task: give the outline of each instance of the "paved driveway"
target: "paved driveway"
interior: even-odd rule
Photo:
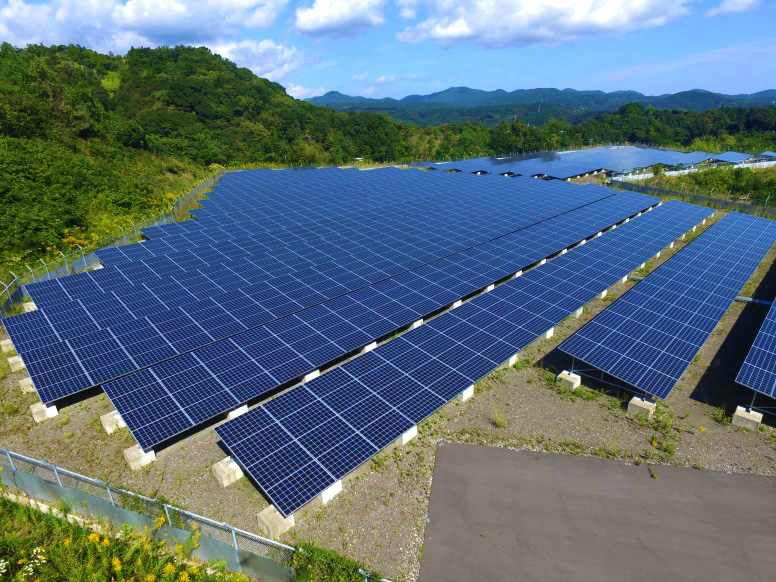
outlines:
[[[750,581],[773,582],[776,578],[776,478],[661,466],[652,467],[658,479],[651,478],[646,465],[632,466],[619,461],[444,443],[437,452],[420,573],[420,582],[567,581],[615,582]]]

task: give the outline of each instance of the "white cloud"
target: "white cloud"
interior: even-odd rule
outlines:
[[[381,25],[385,22],[383,14],[386,0],[314,0],[312,6],[296,9],[296,29],[311,35],[320,36],[345,36],[357,34],[365,29]]]
[[[758,6],[760,0],[724,0],[718,5],[706,12],[707,16],[715,16],[715,15],[732,13],[743,12],[751,10]]]
[[[74,43],[102,51],[124,52],[132,46],[154,46],[162,44],[195,44],[236,35],[243,29],[269,26],[289,0],[50,0],[41,3],[25,2],[21,0],[8,0],[7,4],[0,7],[0,38],[17,46],[24,46],[31,43],[60,44]]]
[[[389,84],[394,82],[398,79],[395,76],[391,75],[382,75],[375,80],[375,83],[379,85]]]
[[[322,95],[326,92],[324,87],[312,88],[305,87],[291,83],[287,83],[286,86],[286,90],[288,94],[297,99],[304,99],[316,96]]]
[[[269,40],[256,41],[251,39],[242,41],[217,44],[210,46],[211,50],[241,66],[249,68],[257,75],[274,81],[278,81],[303,64],[304,60],[304,53],[296,48],[277,44]]]
[[[662,25],[687,13],[686,5],[692,0],[434,0],[419,0],[426,8],[426,19],[398,34],[399,39],[406,42],[417,42],[430,39],[443,46],[469,42],[492,48],[533,44],[567,42],[585,36],[608,33],[613,34]]]
[[[357,74],[356,74],[352,76],[351,80],[354,81],[364,82],[369,76],[369,72],[365,72]]]
[[[417,0],[397,0],[397,3],[400,8],[400,16],[405,19],[412,19],[416,17],[417,11]]]

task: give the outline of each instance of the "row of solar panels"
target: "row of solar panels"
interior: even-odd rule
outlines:
[[[230,453],[284,515],[291,514],[407,431],[598,295],[711,214],[709,209],[672,201],[622,225],[478,297],[385,344],[269,401],[215,429]]]
[[[504,173],[508,172],[525,176],[539,175],[565,179],[601,170],[605,170],[620,173],[661,164],[668,166],[690,166],[706,161],[719,161],[739,163],[752,158],[751,154],[728,152],[719,154],[695,151],[687,153],[675,151],[631,146],[614,146],[562,152],[548,152],[524,155],[508,158],[478,158],[439,164],[424,164],[430,167],[442,169],[456,169],[468,172],[484,171],[494,173]],[[767,151],[757,157],[776,157]]]
[[[111,268],[30,286],[30,292],[41,309],[6,320],[6,328],[22,356],[43,401],[49,403],[142,368],[327,301],[338,300],[344,309],[356,297],[349,294],[362,288],[377,298],[370,301],[387,306],[397,305],[395,317],[419,317],[428,312],[428,300],[420,296],[410,305],[409,293],[433,285],[444,287],[452,301],[547,255],[542,230],[558,230],[569,245],[588,235],[595,220],[601,229],[610,223],[607,214],[616,211],[629,216],[655,203],[655,199],[631,193],[613,195],[611,190],[600,188],[580,188],[560,183],[545,186],[552,200],[540,200],[532,195],[521,195],[520,189],[503,182],[502,188],[513,193],[513,206],[523,214],[513,218],[512,228],[523,226],[533,230],[503,233],[483,243],[476,238],[483,235],[472,232],[472,246],[449,254],[450,247],[441,247],[435,257],[419,247],[402,262],[388,262],[373,254],[348,254],[337,260],[318,264],[306,262],[282,276],[251,284],[263,275],[246,271],[252,263],[246,256],[233,260],[234,270],[243,269],[244,277],[237,281],[222,274],[210,278],[218,285],[214,288],[196,284],[203,272],[193,274],[193,281],[170,268],[157,274],[158,283],[109,287]],[[39,293],[39,286],[52,287],[56,283],[72,300],[60,303]],[[571,209],[598,201],[598,207],[572,217],[566,216]],[[349,340],[363,337],[366,321],[355,320],[357,329],[347,335]],[[103,292],[93,292],[95,280],[107,286]],[[512,267],[499,264],[498,260],[513,261]],[[374,308],[367,302],[371,318]],[[109,278],[100,276],[106,270]]]
[[[560,345],[560,350],[650,395],[666,399],[681,376],[776,241],[776,221],[737,213],[731,213],[711,228]],[[763,360],[761,355],[773,350],[773,344],[767,340],[771,322],[766,320],[762,337],[758,337],[739,377],[741,384],[773,396],[774,359]],[[771,380],[765,391],[761,388],[760,375]]]

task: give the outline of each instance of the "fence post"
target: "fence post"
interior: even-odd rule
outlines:
[[[53,470],[59,486],[63,486],[63,485],[57,466],[53,464],[49,463],[50,466]]]
[[[63,258],[65,263],[66,270],[68,274],[71,274],[70,267],[70,266],[67,261],[67,259],[60,249],[60,254]]]
[[[172,525],[171,520],[171,519],[167,504],[163,504],[164,509],[168,524]]]
[[[230,528],[231,533],[234,546],[236,551],[239,551],[239,545],[237,540],[236,533],[234,527],[225,522],[223,524]]]
[[[86,265],[84,253],[83,248],[79,245],[81,244],[77,244],[78,247],[81,252],[82,257],[83,269],[84,270],[86,269]]]
[[[47,267],[47,263],[45,262],[41,259],[39,259],[43,264],[46,271],[47,281],[50,277],[49,276],[48,268]]]
[[[116,504],[110,488],[108,484],[105,484],[106,491],[109,499],[112,505],[116,507]]]
[[[12,469],[12,470],[16,471],[17,470],[13,461],[13,459],[10,451],[6,450],[6,455],[8,459],[10,465]]]

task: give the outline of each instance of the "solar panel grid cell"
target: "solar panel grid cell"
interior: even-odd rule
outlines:
[[[750,350],[735,380],[740,384],[772,398],[776,398],[776,301],[770,308]]]

